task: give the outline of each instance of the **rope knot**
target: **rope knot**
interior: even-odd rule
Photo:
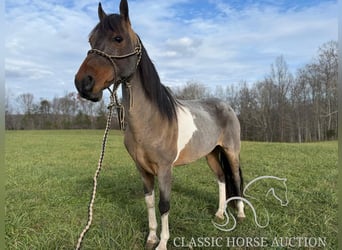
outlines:
[[[112,102],[107,106],[107,110],[108,108],[109,110],[116,106],[117,105],[113,102]]]

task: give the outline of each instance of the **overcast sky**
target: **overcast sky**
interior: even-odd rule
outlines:
[[[133,28],[140,36],[161,77],[163,84],[170,86],[180,86],[189,81],[196,81],[208,87],[222,85],[237,84],[242,81],[250,83],[263,79],[270,70],[270,66],[277,56],[283,55],[293,73],[300,67],[310,62],[317,53],[318,47],[330,40],[337,40],[337,1],[270,0],[172,0],[129,0],[130,16]],[[98,0],[5,0],[5,66],[6,88],[10,94],[16,96],[23,93],[32,93],[37,98],[53,98],[75,90],[74,77],[89,48],[88,35],[98,21],[97,12]],[[102,5],[107,14],[118,12],[119,0],[104,0]]]

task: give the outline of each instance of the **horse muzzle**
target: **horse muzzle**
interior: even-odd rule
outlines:
[[[75,84],[77,91],[78,89],[79,94],[81,97],[94,102],[100,101],[102,97],[102,90],[94,93],[93,91],[95,84],[95,80],[91,75],[87,75],[82,78],[83,79],[78,79],[77,75],[76,74],[75,80]]]

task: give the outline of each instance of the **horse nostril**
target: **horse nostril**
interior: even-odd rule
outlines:
[[[90,92],[92,89],[95,83],[95,82],[94,78],[90,75],[87,75],[83,80],[83,89],[88,92]]]

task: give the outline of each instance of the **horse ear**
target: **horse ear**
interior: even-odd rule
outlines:
[[[129,22],[129,10],[127,0],[121,0],[120,5],[120,14],[125,20]]]
[[[102,7],[101,2],[99,2],[98,9],[98,16],[100,21],[101,21],[106,17],[106,13],[103,11]]]

